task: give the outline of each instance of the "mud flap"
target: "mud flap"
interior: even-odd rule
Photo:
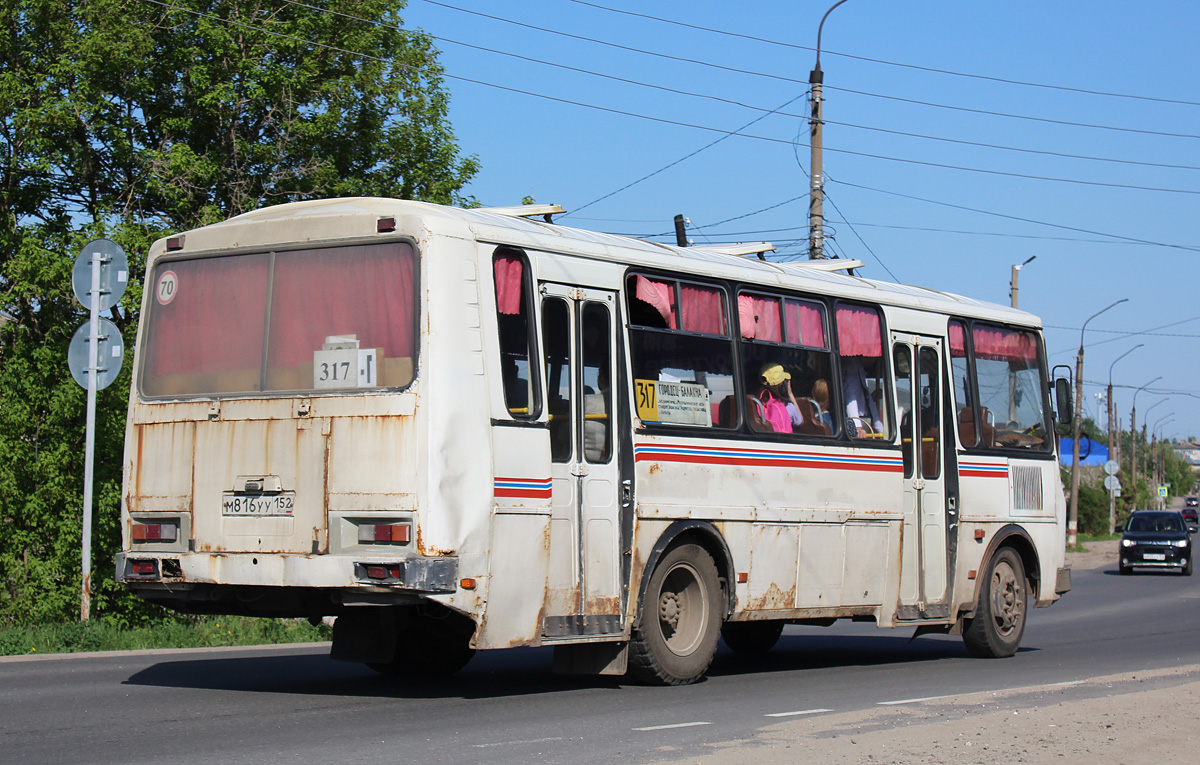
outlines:
[[[624,675],[627,669],[628,657],[628,642],[600,642],[554,646],[553,670],[556,674],[577,675]]]
[[[395,612],[388,608],[363,608],[358,611],[338,616],[334,624],[332,646],[330,656],[333,660],[367,663],[387,663],[393,660],[396,654],[398,627]]]

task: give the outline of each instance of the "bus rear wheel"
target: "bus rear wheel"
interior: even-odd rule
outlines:
[[[736,653],[748,655],[759,655],[770,651],[780,638],[784,625],[782,621],[758,621],[754,622],[728,622],[721,628],[721,635],[727,646]]]
[[[983,658],[1001,658],[1013,655],[1019,647],[1025,626],[1028,603],[1028,587],[1023,564],[1015,550],[1007,546],[998,551],[989,563],[974,615],[963,631],[964,644],[973,656]]]
[[[710,665],[716,649],[722,617],[722,597],[716,567],[710,555],[698,545],[686,544],[667,551],[651,574],[630,640],[630,673],[643,682],[660,685],[681,685],[699,681]]]

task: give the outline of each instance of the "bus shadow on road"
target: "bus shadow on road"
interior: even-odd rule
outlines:
[[[486,698],[562,692],[584,688],[619,687],[625,680],[619,677],[580,677],[556,675],[552,672],[552,648],[518,648],[501,651],[478,652],[465,669],[450,677],[437,679],[409,679],[383,676],[362,664],[339,662],[320,654],[185,658],[160,662],[136,672],[124,682],[129,685],[258,693],[273,693],[375,698]],[[414,656],[414,664],[419,664],[420,656]]]
[[[337,662],[320,653],[217,657],[175,658],[150,665],[130,676],[125,683],[130,685],[256,693],[275,693],[342,697],[415,699],[512,697],[590,689],[615,689],[638,684],[629,677],[555,675],[552,670],[552,648],[518,648],[501,651],[480,651],[466,668],[452,677],[430,680],[385,677],[360,664]],[[940,635],[924,636],[911,641],[907,635],[796,634],[788,630],[773,650],[757,657],[734,653],[721,644],[707,676],[714,678],[766,673],[781,673],[858,666],[873,666],[963,658],[970,658],[960,638]]]
[[[739,654],[722,647],[709,671],[710,676],[813,670],[855,666],[876,666],[971,657],[959,636],[928,635],[910,640],[910,634],[848,635],[792,634],[785,633],[772,651],[759,655]],[[1019,652],[1034,650],[1022,647]]]

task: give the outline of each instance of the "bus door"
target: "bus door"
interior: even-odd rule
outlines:
[[[551,448],[552,512],[550,527],[550,566],[543,634],[546,638],[621,633],[619,488],[614,387],[617,340],[616,292],[545,283],[540,286],[542,331]]]
[[[957,521],[956,498],[947,494],[943,401],[946,394],[941,360],[943,343],[939,338],[892,332],[897,420],[900,424],[904,469],[900,600],[897,617],[910,620],[937,619],[949,616],[948,548],[951,528]]]

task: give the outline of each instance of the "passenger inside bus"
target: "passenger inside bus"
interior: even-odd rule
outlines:
[[[587,389],[584,395],[584,407],[585,419],[583,428],[584,444],[584,454],[587,461],[594,464],[607,462],[609,458],[609,424],[607,408],[610,388],[607,367],[600,367],[597,374],[597,390]]]
[[[812,384],[812,401],[815,406],[818,420],[826,428],[826,434],[834,432],[833,414],[830,407],[830,395],[828,382],[823,378],[819,378]]]
[[[748,417],[752,429],[762,432],[798,433],[827,435],[829,431],[820,421],[814,402],[807,399],[797,399],[792,391],[791,374],[779,363],[768,363],[760,371],[760,391],[750,400]]]
[[[845,398],[847,421],[847,427],[853,437],[870,437],[874,434],[886,432],[880,413],[878,404],[867,384],[867,374],[862,358],[854,356],[842,358],[843,386],[843,394]]]

